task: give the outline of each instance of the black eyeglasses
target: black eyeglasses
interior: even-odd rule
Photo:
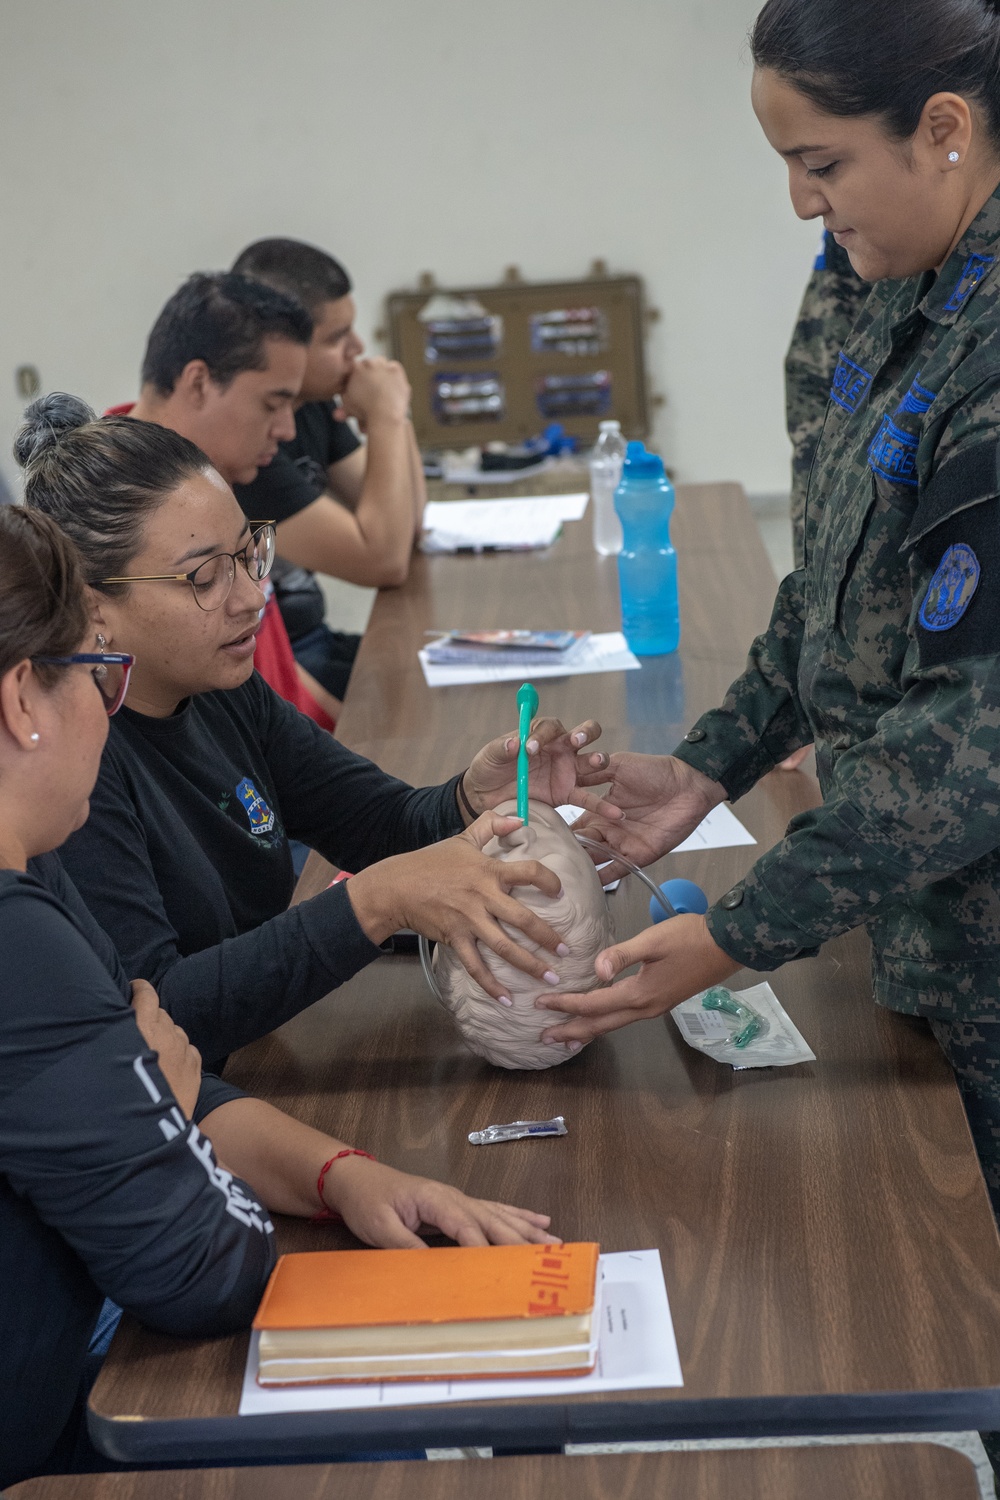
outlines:
[[[271,570],[275,553],[275,528],[273,522],[255,523],[249,542],[242,550],[232,554],[217,554],[207,559],[191,572],[173,575],[117,576],[98,580],[102,584],[113,584],[143,581],[170,581],[185,582],[190,585],[197,605],[205,611],[212,611],[222,606],[229,595],[235,581],[237,561],[241,562],[252,579],[259,581],[267,577]]]
[[[119,709],[126,695],[131,671],[135,661],[134,655],[127,653],[77,653],[65,656],[34,656],[31,661],[41,664],[60,666],[82,664],[91,665],[93,678],[101,694],[107,714],[112,717]]]

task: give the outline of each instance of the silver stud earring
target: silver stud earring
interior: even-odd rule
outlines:
[[[106,639],[104,635],[98,632],[96,639],[99,652],[104,652],[107,645]]]
[[[32,732],[30,736],[30,741],[34,744],[38,744],[41,735],[37,732]]]
[[[958,162],[960,158],[959,151],[953,151],[948,154],[948,161],[953,164]]]

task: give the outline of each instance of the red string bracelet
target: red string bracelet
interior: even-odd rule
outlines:
[[[320,1170],[317,1181],[317,1190],[322,1206],[321,1211],[312,1217],[311,1222],[320,1223],[337,1221],[341,1219],[340,1214],[326,1206],[323,1191],[326,1177],[330,1169],[336,1161],[349,1156],[358,1156],[373,1161],[377,1160],[374,1156],[364,1151],[346,1147],[324,1163]]]

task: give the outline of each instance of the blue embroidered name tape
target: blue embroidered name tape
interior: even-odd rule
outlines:
[[[953,628],[967,611],[977,590],[981,574],[980,564],[973,550],[965,544],[960,543],[950,546],[944,555],[932,579],[919,614],[919,621],[928,631],[939,632]]]
[[[873,472],[892,483],[917,488],[919,483],[916,474],[917,436],[898,427],[890,418],[886,415],[868,451],[868,461]]]
[[[853,414],[869,391],[873,377],[841,353],[835,371],[830,395],[832,400],[849,412]]]
[[[252,834],[259,836],[271,832],[275,823],[275,815],[249,778],[244,778],[236,787],[236,793],[246,810]]]
[[[944,306],[945,312],[956,312],[960,310],[993,265],[995,258],[973,254],[968,259],[952,294]]]

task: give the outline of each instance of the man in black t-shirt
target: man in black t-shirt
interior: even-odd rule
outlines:
[[[322,600],[317,588],[310,601],[308,573],[314,570],[368,587],[394,587],[405,581],[425,502],[422,464],[409,416],[410,386],[400,364],[381,358],[360,359],[364,347],[354,329],[355,309],[349,277],[338,262],[321,250],[294,240],[268,238],[249,246],[236,260],[233,269],[296,297],[312,315],[314,328],[296,414],[296,433],[252,483],[235,487],[246,512],[276,518],[279,558],[274,584],[296,656],[302,666],[337,698],[342,698],[360,638],[331,632],[322,622]],[[368,440],[362,447],[346,420],[353,417]]]

